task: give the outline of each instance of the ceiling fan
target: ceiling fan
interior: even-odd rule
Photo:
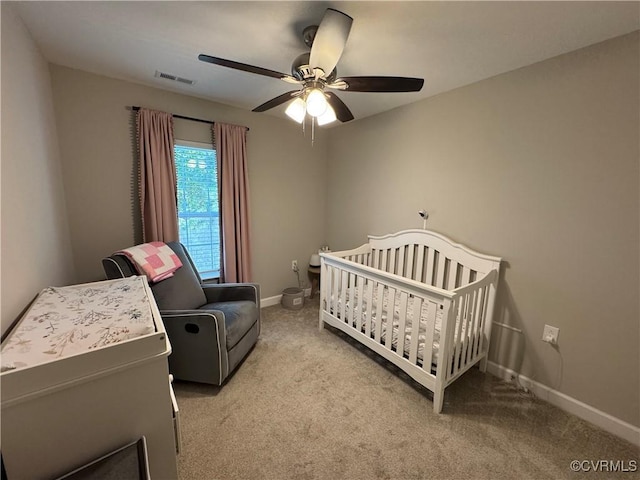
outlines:
[[[385,76],[362,76],[338,77],[336,67],[341,56],[348,38],[353,20],[351,17],[337,10],[328,8],[318,26],[309,26],[303,30],[303,39],[310,51],[299,55],[292,63],[291,75],[255,66],[203,54],[198,55],[199,60],[221,66],[256,74],[279,79],[291,84],[296,84],[301,88],[287,92],[272,99],[253,109],[254,112],[263,112],[292,100],[286,111],[287,115],[301,124],[308,113],[320,126],[336,120],[347,122],[353,120],[354,116],[346,105],[332,90],[350,92],[415,92],[421,90],[424,80],[420,78]]]

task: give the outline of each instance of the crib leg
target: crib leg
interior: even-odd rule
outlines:
[[[319,330],[322,331],[324,327],[324,323],[321,317],[319,320]]]
[[[479,369],[482,373],[486,373],[488,361],[488,357],[486,354],[481,360],[479,364]]]
[[[444,393],[444,389],[439,389],[434,392],[433,398],[434,410],[435,413],[439,414],[442,412],[443,404]]]

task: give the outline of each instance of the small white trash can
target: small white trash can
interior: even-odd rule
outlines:
[[[282,294],[281,303],[283,307],[288,309],[295,310],[301,309],[304,305],[304,289],[295,287],[291,287],[283,290]]]

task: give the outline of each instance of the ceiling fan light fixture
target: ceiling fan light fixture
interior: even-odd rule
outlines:
[[[306,112],[306,106],[304,101],[300,98],[296,98],[295,100],[290,103],[285,112],[290,118],[298,123],[302,123],[304,119]]]
[[[325,125],[331,123],[337,119],[335,112],[331,105],[327,105],[326,112],[321,115],[317,117],[317,124],[320,126]]]
[[[314,88],[309,91],[306,98],[306,109],[307,113],[313,117],[318,117],[325,113],[327,109],[328,105],[327,99],[324,94],[320,89]]]

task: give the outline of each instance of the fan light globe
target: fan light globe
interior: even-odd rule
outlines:
[[[285,112],[289,117],[298,123],[302,123],[305,117],[306,109],[305,102],[301,98],[297,98],[292,102],[290,103]]]
[[[307,96],[306,101],[306,110],[308,114],[314,117],[318,117],[322,115],[327,109],[328,104],[326,99],[322,91],[318,89],[312,89]]]
[[[335,113],[334,109],[329,105],[327,105],[326,112],[321,115],[317,118],[317,122],[319,126],[320,126],[331,123],[337,119]]]

